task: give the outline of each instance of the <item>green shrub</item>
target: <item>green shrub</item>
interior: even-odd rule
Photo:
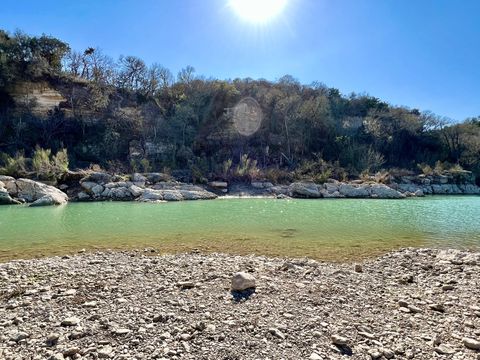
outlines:
[[[69,167],[69,161],[68,156],[67,149],[61,149],[54,155],[52,160],[54,171],[57,174],[62,174],[67,172]]]
[[[144,173],[147,173],[151,171],[151,168],[149,160],[145,158],[144,157],[141,161],[140,159],[140,164]]]
[[[49,149],[43,149],[37,146],[34,153],[32,160],[32,167],[39,177],[51,177],[48,175],[51,175],[53,170],[50,160],[51,150]]]
[[[234,177],[244,180],[248,180],[257,179],[260,172],[259,168],[257,166],[257,160],[251,159],[246,153],[240,157],[240,162],[235,168],[233,172]]]
[[[428,164],[417,164],[417,166],[422,172],[422,174],[427,175],[433,175],[434,171]]]
[[[13,158],[5,153],[0,153],[0,162],[3,163],[3,167],[0,167],[0,174],[9,176],[18,177],[23,176],[27,172],[26,168],[26,164],[27,160],[24,155],[24,151],[18,151]]]

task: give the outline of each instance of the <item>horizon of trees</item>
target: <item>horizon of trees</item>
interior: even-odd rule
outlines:
[[[292,174],[313,178],[324,178],[329,174],[334,177],[356,177],[363,173],[395,168],[418,172],[419,165],[432,167],[439,162],[463,167],[480,176],[480,117],[470,118],[460,123],[454,123],[432,113],[391,105],[367,94],[342,95],[338,89],[328,87],[321,83],[303,85],[291,75],[286,75],[276,81],[245,79],[221,80],[197,76],[193,67],[187,66],[175,76],[166,68],[156,63],[149,66],[139,57],[122,55],[116,62],[97,48],[91,47],[82,51],[73,51],[67,43],[46,35],[37,37],[18,32],[11,34],[0,30],[0,151],[12,157],[19,151],[30,157],[38,146],[56,152],[64,148],[68,150],[69,162],[73,167],[86,167],[97,164],[110,171],[161,170],[184,171],[189,177],[197,180],[235,176],[242,178],[269,177],[279,180]],[[57,108],[45,114],[37,114],[34,101],[18,103],[11,94],[16,85],[45,83],[61,93],[66,100]],[[260,130],[248,138],[238,134],[232,126],[231,109],[244,97],[253,97],[258,103],[264,115]]]

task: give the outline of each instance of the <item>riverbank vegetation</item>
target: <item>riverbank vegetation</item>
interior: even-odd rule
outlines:
[[[0,30],[0,165],[4,174],[16,176],[32,172],[39,178],[49,178],[69,168],[100,167],[111,172],[162,171],[189,181],[266,179],[275,182],[309,178],[321,182],[332,177],[341,180],[375,174],[381,178],[382,171],[425,172],[453,169],[472,170],[480,179],[480,117],[467,119],[461,123],[454,123],[429,112],[394,106],[367,94],[341,94],[339,90],[320,83],[304,85],[288,74],[276,81],[245,79],[218,80],[197,75],[193,67],[187,66],[175,76],[167,69],[157,64],[148,65],[136,56],[123,56],[115,60],[94,47],[79,51],[73,49],[65,42],[49,36],[30,36],[21,32],[11,34]],[[263,114],[262,126],[249,138],[238,134],[232,124],[232,108],[244,97],[252,97],[258,102]]]

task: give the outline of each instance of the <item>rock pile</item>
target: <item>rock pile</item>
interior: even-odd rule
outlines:
[[[451,359],[476,360],[480,358],[480,254],[454,250],[407,249],[362,263],[362,273],[351,264],[323,263],[307,259],[280,259],[252,256],[186,254],[163,256],[149,256],[141,252],[110,252],[9,262],[0,265],[0,358],[5,360],[22,359],[318,359]],[[233,284],[236,289],[255,286],[256,290],[248,299],[235,300],[230,290]]]
[[[132,176],[130,180],[118,176],[114,177],[104,173],[93,173],[79,181],[83,191],[78,193],[77,199],[81,201],[102,201],[106,200],[123,201],[135,200],[143,202],[179,201],[184,200],[202,200],[213,199],[218,196],[200,187],[169,180],[166,175],[159,173],[151,173],[142,175],[137,173]]]

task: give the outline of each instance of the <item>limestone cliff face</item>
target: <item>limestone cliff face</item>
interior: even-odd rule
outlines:
[[[11,95],[17,105],[26,106],[31,106],[34,113],[39,115],[46,114],[50,111],[60,106],[61,103],[66,101],[62,94],[46,82],[40,82],[36,83],[28,82],[22,82],[11,85],[8,89],[9,94]]]

